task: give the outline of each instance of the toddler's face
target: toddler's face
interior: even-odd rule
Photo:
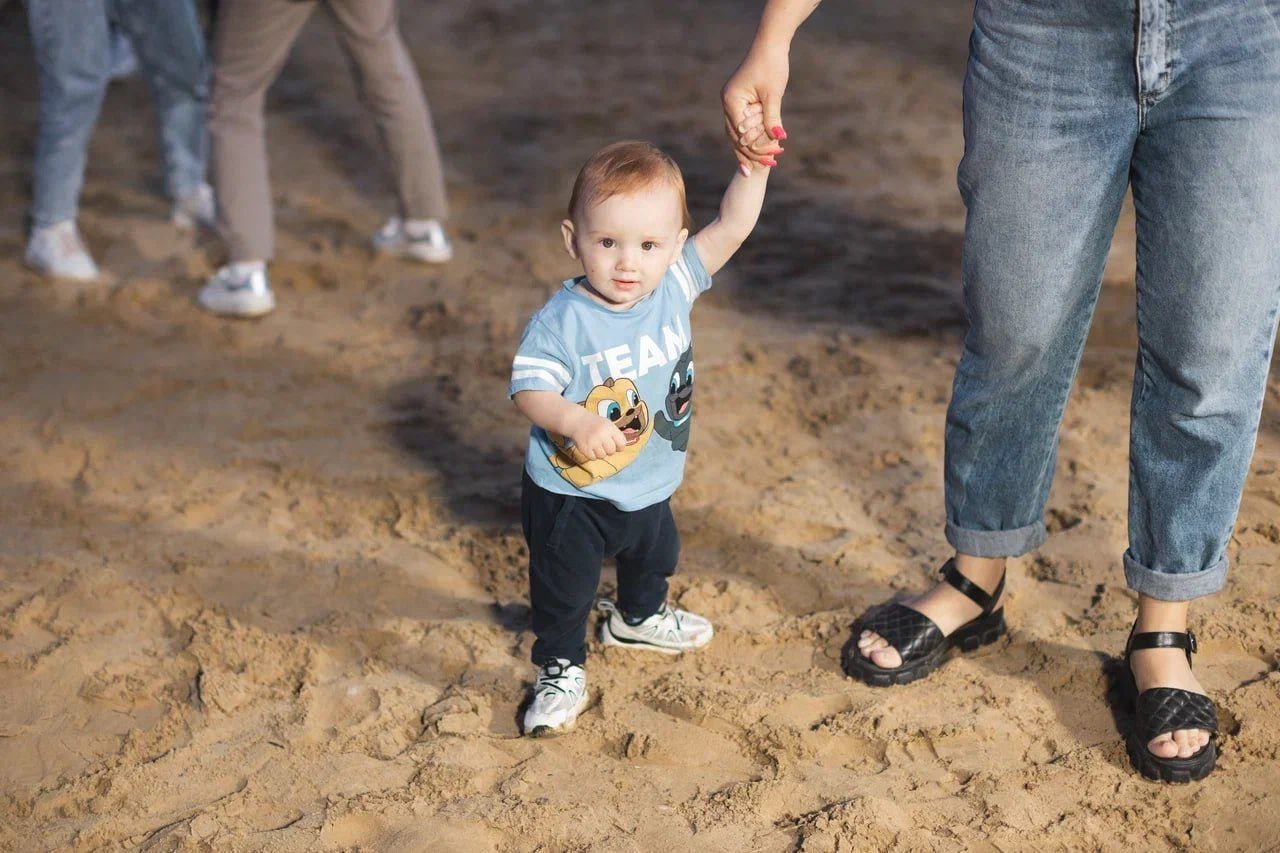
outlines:
[[[682,227],[682,212],[677,191],[668,184],[658,183],[637,193],[610,197],[579,213],[575,220],[564,220],[562,227],[567,252],[582,262],[591,296],[614,310],[626,309],[653,291],[683,246],[689,232]]]

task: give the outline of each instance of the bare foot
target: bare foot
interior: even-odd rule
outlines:
[[[933,621],[946,636],[981,613],[981,608],[969,598],[945,581],[939,581],[933,588],[918,596],[902,601],[904,605],[921,613]],[[1006,560],[971,557],[957,554],[956,565],[962,574],[990,594],[995,590],[1005,569]],[[864,629],[857,640],[858,652],[881,668],[896,668],[902,664],[900,653],[879,635]]]

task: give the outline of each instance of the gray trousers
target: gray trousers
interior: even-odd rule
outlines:
[[[219,9],[214,45],[214,70],[210,121],[213,181],[218,203],[219,225],[232,262],[271,259],[275,245],[265,142],[264,99],[266,90],[277,77],[298,34],[319,0],[223,0]],[[364,102],[374,116],[394,174],[401,216],[410,219],[444,219],[447,210],[440,154],[428,107],[414,66],[399,33],[395,0],[322,0],[334,22]]]

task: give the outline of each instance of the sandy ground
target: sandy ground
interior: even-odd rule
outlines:
[[[686,550],[674,597],[717,621],[717,638],[705,651],[673,661],[593,648],[588,666],[594,703],[571,736],[538,742],[517,737],[516,714],[532,676],[517,482],[526,428],[503,395],[510,356],[525,318],[573,268],[558,247],[556,224],[577,165],[597,145],[631,135],[655,139],[684,164],[697,220],[706,222],[733,168],[721,142],[716,93],[748,41],[757,3],[646,4],[483,1],[405,4],[405,28],[443,132],[460,257],[440,270],[373,258],[366,239],[393,205],[376,143],[323,14],[311,22],[270,99],[270,142],[280,237],[277,314],[257,323],[221,323],[195,308],[194,291],[222,256],[212,237],[183,238],[167,224],[146,85],[136,79],[113,85],[95,138],[83,202],[82,229],[115,285],[81,291],[39,280],[19,266],[36,113],[32,63],[20,4],[0,6],[0,201],[0,848],[811,850],[1279,849],[1280,699],[1276,628],[1280,597],[1280,382],[1272,381],[1224,592],[1196,606],[1199,675],[1221,706],[1223,759],[1210,782],[1176,789],[1140,781],[1126,763],[1112,677],[1135,601],[1123,582],[1127,412],[1133,352],[1132,218],[1123,219],[1077,389],[1065,421],[1047,546],[1012,569],[1008,638],[910,687],[876,691],[843,677],[837,661],[852,618],[890,593],[921,588],[942,558],[941,426],[963,321],[957,290],[962,212],[952,177],[960,153],[959,88],[968,29],[964,4],[827,4],[801,34],[785,113],[792,147],[772,185],[760,229],[696,311],[700,415],[687,481],[675,501]]]

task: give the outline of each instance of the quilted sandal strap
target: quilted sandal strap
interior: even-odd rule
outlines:
[[[949,584],[969,598],[982,609],[982,615],[987,615],[991,613],[999,599],[1005,585],[1005,577],[1004,572],[993,594],[989,594],[975,583],[963,575],[956,566],[954,559],[950,559],[942,567],[940,571],[943,579]]]
[[[1193,632],[1182,632],[1162,631],[1160,632],[1148,632],[1132,634],[1129,639],[1126,651],[1126,658],[1135,650],[1161,648],[1180,648],[1184,650],[1190,665],[1192,655],[1199,649]]]
[[[939,627],[925,615],[897,602],[888,605],[862,623],[862,627],[880,636],[899,653],[904,664],[928,653],[945,639]]]
[[[1161,735],[1181,729],[1199,729],[1215,733],[1219,730],[1213,703],[1207,696],[1178,688],[1160,687],[1147,690],[1138,695],[1134,728],[1144,744]]]

